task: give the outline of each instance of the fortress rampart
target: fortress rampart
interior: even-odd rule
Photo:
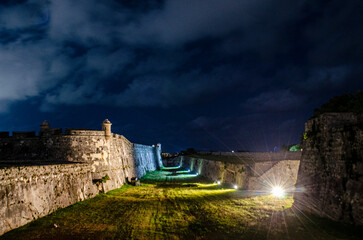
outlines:
[[[25,224],[34,219],[48,214],[60,207],[65,207],[76,202],[93,197],[100,192],[105,192],[122,186],[127,180],[136,177],[140,178],[148,171],[152,171],[161,167],[161,145],[149,146],[131,143],[123,136],[111,132],[111,123],[105,119],[101,131],[80,129],[66,129],[64,134],[60,128],[51,128],[47,122],[42,123],[38,137],[35,132],[14,132],[11,137],[8,132],[0,133],[0,184],[0,234]]]
[[[305,125],[305,133],[302,146],[303,150],[297,183],[296,185],[303,190],[294,194],[294,205],[297,209],[314,213],[338,221],[360,225],[363,224],[363,146],[363,114],[345,113],[326,113],[308,121]]]
[[[194,156],[181,156],[179,159],[184,167],[188,168],[209,179],[237,186],[238,188],[262,192],[269,192],[273,186],[280,186],[287,190],[293,191],[297,178],[301,155],[301,152],[279,152],[275,153],[249,152],[234,153],[228,152],[222,152],[206,153],[201,152]]]
[[[111,133],[111,123],[105,119],[101,131],[78,129],[68,129],[63,133],[62,129],[54,129],[44,122],[38,135],[34,132],[13,132],[12,136],[7,132],[0,132],[0,234],[25,224],[36,218],[47,215],[57,209],[93,197],[98,193],[121,187],[130,177],[141,177],[148,171],[152,171],[162,167],[160,144],[152,146],[131,143],[124,136]],[[294,207],[300,211],[308,211],[334,220],[362,225],[363,160],[363,115],[350,113],[325,113],[306,122],[302,152],[256,153],[245,152],[237,153],[207,153],[199,152],[194,155],[177,157],[173,160],[209,179],[235,185],[239,188],[261,192],[270,191],[272,185],[279,185],[287,189],[294,189],[295,181],[298,191],[294,191]]]

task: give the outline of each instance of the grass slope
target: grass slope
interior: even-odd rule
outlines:
[[[143,185],[136,187],[126,185],[121,188],[99,195],[92,199],[81,202],[57,211],[50,215],[39,219],[3,235],[0,239],[362,239],[361,228],[355,228],[295,212],[291,208],[293,201],[292,196],[287,196],[282,199],[239,190],[234,190],[215,184],[211,184],[193,174],[177,174],[175,169],[169,171],[159,171],[150,173],[143,178]]]

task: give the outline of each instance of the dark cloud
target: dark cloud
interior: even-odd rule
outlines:
[[[165,107],[182,105],[195,103],[196,102],[204,102],[212,98],[217,92],[221,94],[239,83],[230,66],[220,66],[210,72],[204,72],[197,70],[177,74],[161,75],[156,75],[150,74],[133,80],[123,92],[116,96],[117,103],[122,106],[160,106]]]
[[[39,95],[41,91],[55,85],[58,78],[63,77],[64,69],[68,67],[66,63],[62,65],[56,58],[48,59],[53,56],[55,49],[46,42],[42,42],[35,45],[31,44],[31,45],[17,43],[13,43],[10,47],[9,45],[0,47],[0,62],[1,82],[0,99],[4,100],[13,101],[25,99],[25,98]],[[40,46],[42,46],[42,50],[40,53]]]
[[[261,151],[273,151],[275,146],[280,146],[284,144],[293,144],[299,142],[300,134],[292,134],[292,132],[298,132],[302,130],[303,122],[299,121],[294,118],[284,116],[280,114],[268,113],[270,114],[260,113],[256,113],[252,114],[247,114],[243,116],[235,117],[221,117],[217,118],[213,117],[200,116],[187,123],[186,128],[182,130],[191,136],[197,135],[199,138],[189,138],[189,146],[198,146],[204,150],[211,150],[209,146],[219,146],[219,148],[225,151],[238,150]]]
[[[51,114],[61,110],[77,108],[92,109],[107,109],[108,114],[121,109],[159,109],[158,114],[169,119],[165,111],[184,111],[192,116],[182,120],[172,119],[178,129],[183,129],[193,135],[189,122],[199,123],[211,133],[224,137],[218,130],[241,129],[238,125],[248,126],[243,130],[236,131],[242,136],[248,136],[249,128],[259,130],[254,124],[260,120],[240,117],[253,115],[265,119],[275,113],[284,117],[271,117],[280,123],[266,123],[274,126],[275,131],[287,131],[288,127],[301,123],[313,109],[334,95],[362,89],[361,78],[363,71],[363,35],[361,30],[363,3],[358,0],[346,1],[293,1],[283,0],[267,1],[213,0],[145,1],[83,0],[41,1],[29,0],[25,1],[7,1],[0,4],[0,112],[12,115],[19,103],[31,105],[41,114]],[[297,111],[301,111],[306,115],[290,116]],[[266,130],[268,136],[274,138],[273,133]],[[201,137],[200,143],[207,138]],[[185,134],[181,139],[188,139]],[[232,140],[226,140],[230,145]]]
[[[310,23],[304,27],[304,34],[305,40],[312,46],[308,54],[308,59],[310,63],[317,65],[326,65],[330,66],[350,64],[354,62],[362,63],[363,46],[362,44],[363,34],[361,30],[361,24],[363,21],[363,16],[361,12],[363,9],[363,1],[355,0],[344,3],[338,0],[328,2],[324,1],[315,1],[308,4],[310,12],[314,13],[314,21],[308,22]]]
[[[12,29],[21,29],[33,27],[41,25],[48,23],[49,17],[49,12],[46,7],[47,0],[40,0],[38,1],[26,1],[21,4],[15,4],[4,7],[0,9],[0,24],[1,28]]]
[[[265,92],[261,93],[257,96],[249,99],[242,106],[246,108],[251,111],[262,112],[272,112],[291,111],[295,111],[299,107],[303,105],[304,99],[303,97],[295,94],[289,89],[285,90],[281,90],[269,92]]]

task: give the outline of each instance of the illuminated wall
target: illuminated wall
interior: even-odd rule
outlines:
[[[136,171],[136,176],[141,177],[146,174],[146,172],[160,169],[162,167],[161,158],[161,149],[160,145],[158,146],[149,146],[138,144],[134,144],[135,167]]]
[[[68,129],[63,135],[61,129],[43,129],[39,137],[32,132],[17,133],[10,137],[8,132],[0,133],[0,166],[9,166],[0,168],[0,235],[7,231],[25,224],[37,218],[49,214],[57,209],[94,196],[100,192],[105,192],[120,187],[129,179],[133,177],[141,177],[148,171],[152,171],[161,167],[161,146],[149,146],[131,143],[124,136],[110,133],[106,136],[104,131]],[[19,165],[22,167],[15,167],[11,165]]]
[[[184,167],[188,168],[213,181],[220,181],[227,184],[236,185],[241,189],[261,191],[270,191],[271,187],[275,185],[280,185],[287,189],[293,189],[297,179],[297,175],[301,156],[301,152],[295,152],[293,153],[240,153],[238,158],[239,164],[237,161],[229,162],[223,154],[214,154],[214,156],[206,154],[199,157],[191,157],[181,156]],[[212,160],[207,158],[212,158]]]

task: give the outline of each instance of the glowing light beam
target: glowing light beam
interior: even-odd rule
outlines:
[[[280,198],[284,197],[285,193],[284,189],[282,187],[278,186],[274,186],[271,191],[271,194],[276,197]]]

